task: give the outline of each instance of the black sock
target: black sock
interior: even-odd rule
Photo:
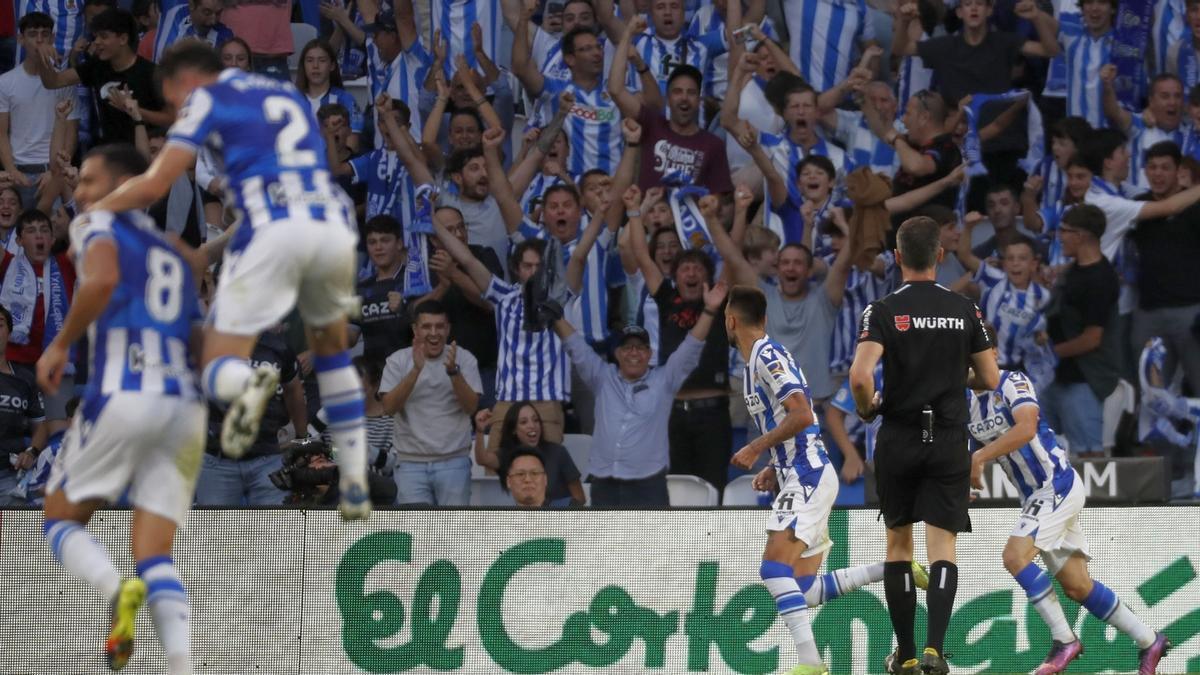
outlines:
[[[927,646],[936,649],[942,656],[944,639],[953,607],[957,588],[958,569],[955,563],[939,561],[932,564],[930,568],[930,583],[927,591],[928,619]]]
[[[916,590],[912,574],[911,563],[907,561],[890,561],[885,563],[884,574],[885,595],[891,620],[898,643],[898,656],[901,663],[916,656],[916,650],[914,636],[914,628],[916,605]]]

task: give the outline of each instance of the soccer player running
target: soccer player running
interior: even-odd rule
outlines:
[[[1131,636],[1140,649],[1139,675],[1152,675],[1170,645],[1166,636],[1149,628],[1108,587],[1090,577],[1087,566],[1090,555],[1078,518],[1085,502],[1084,482],[1069,462],[1065,451],[1058,445],[1054,431],[1041,416],[1038,401],[1030,379],[1024,373],[1001,370],[999,388],[969,391],[970,434],[981,446],[972,456],[971,481],[976,488],[983,488],[983,469],[988,462],[997,460],[1022,495],[1022,509],[1003,552],[1003,562],[1050,629],[1053,640],[1051,650],[1034,675],[1065,672],[1070,662],[1082,654],[1084,648],[1065,616],[1049,577],[1057,578],[1067,596],[1081,604],[1096,617]],[[1033,561],[1040,554],[1050,575]]]
[[[114,211],[146,207],[166,195],[176,179],[191,167],[200,148],[207,146],[223,161],[227,183],[226,190],[240,213],[240,225],[233,228],[202,349],[202,385],[210,400],[229,405],[220,440],[227,456],[238,459],[256,438],[264,408],[276,390],[279,373],[268,367],[253,368],[248,360],[259,332],[280,322],[297,304],[312,349],[322,403],[327,414],[340,471],[340,511],[345,520],[366,518],[371,510],[366,481],[366,439],[362,385],[348,352],[347,312],[353,304],[357,238],[347,197],[331,180],[324,144],[307,100],[291,84],[235,70],[223,71],[219,55],[208,44],[186,39],[168,49],[158,67],[165,98],[180,112],[164,147],[146,173],[127,182],[91,208]]]
[[[884,574],[885,594],[898,647],[884,662],[888,673],[944,675],[950,671],[941,652],[959,581],[955,550],[957,532],[970,531],[969,502],[970,459],[967,449],[967,407],[963,392],[968,387],[967,365],[974,365],[973,387],[988,389],[998,386],[998,369],[978,308],[971,302],[935,283],[936,270],[943,257],[939,223],[927,217],[913,217],[902,223],[897,235],[896,261],[901,267],[903,284],[893,293],[869,305],[863,314],[859,344],[848,376],[858,413],[866,422],[883,415],[876,443],[875,466],[881,511],[887,527],[887,561]],[[926,648],[918,661],[914,636],[916,593],[910,569],[913,552],[912,524],[924,521],[930,566],[930,579],[927,597],[929,613]],[[882,359],[887,396],[881,399],[875,388],[874,368]]]
[[[146,599],[172,675],[192,674],[188,599],[171,555],[176,528],[184,525],[192,501],[206,438],[207,408],[188,361],[201,318],[196,287],[188,264],[143,211],[112,212],[94,209],[71,224],[70,237],[81,279],[62,329],[37,362],[38,383],[46,392],[55,392],[70,361],[69,349],[88,332],[90,376],[46,488],[44,533],[55,559],[110,600],[111,624],[104,650],[110,669],[123,669],[132,653],[136,612]],[[82,163],[75,199],[80,208],[93,207],[100,198],[147,169],[145,161],[132,145],[112,144],[93,149]],[[106,502],[116,501],[127,488],[133,507],[131,546],[138,577],[122,579],[106,549],[85,528],[94,511]]]
[[[731,343],[735,345],[745,362],[744,395],[746,406],[762,435],[738,451],[730,461],[739,468],[750,469],[764,451],[770,450],[770,462],[754,479],[754,488],[765,491],[780,489],[773,508],[760,574],[793,638],[800,664],[790,671],[791,675],[816,675],[828,672],[817,648],[807,610],[883,577],[883,564],[866,565],[817,576],[825,552],[832,546],[827,529],[828,517],[839,491],[838,475],[825,453],[818,420],[811,406],[807,382],[788,350],[765,333],[767,300],[762,290],[749,286],[735,286],[730,290],[726,313],[726,328]],[[924,570],[914,562],[911,568],[916,579],[926,578]]]

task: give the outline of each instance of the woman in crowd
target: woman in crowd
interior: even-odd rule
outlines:
[[[581,475],[566,448],[561,445],[544,440],[542,421],[535,407],[530,402],[520,402],[511,406],[502,421],[500,446],[498,452],[487,448],[488,428],[493,421],[491,410],[482,410],[475,414],[476,437],[475,442],[475,457],[477,463],[496,472],[519,447],[530,447],[536,449],[541,457],[547,474],[547,501],[552,504],[584,504],[586,499],[580,479]]]
[[[310,41],[303,48],[300,58],[300,67],[297,71],[295,85],[308,98],[314,115],[323,104],[336,103],[343,105],[350,114],[351,135],[347,143],[353,151],[358,149],[358,136],[363,130],[363,116],[354,97],[343,89],[343,81],[334,49],[326,40],[318,38]]]

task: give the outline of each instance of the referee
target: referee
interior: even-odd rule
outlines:
[[[888,529],[885,594],[898,645],[885,664],[889,673],[940,675],[950,672],[941,651],[957,588],[955,542],[957,533],[971,530],[968,512],[970,461],[967,443],[966,388],[989,390],[998,386],[999,373],[980,311],[971,301],[935,283],[936,269],[944,254],[939,242],[940,225],[928,216],[907,219],[898,230],[896,258],[901,267],[903,283],[895,292],[869,305],[863,314],[860,339],[849,377],[859,415],[868,421],[881,413],[883,420],[876,440],[875,467],[881,511]],[[927,601],[929,615],[926,649],[918,662],[913,632],[917,596],[910,569],[913,556],[912,524],[922,520],[926,525],[926,540],[931,567]],[[886,398],[881,401],[875,389],[873,373],[882,358]],[[974,366],[974,378],[968,383],[968,366]]]

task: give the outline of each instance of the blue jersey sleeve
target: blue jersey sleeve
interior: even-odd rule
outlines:
[[[72,247],[76,253],[77,259],[81,259],[89,245],[98,239],[105,239],[116,242],[112,231],[113,213],[105,211],[95,211],[80,215],[72,222],[69,228],[69,235]]]
[[[352,169],[352,184],[364,183],[368,181],[369,176],[373,175],[374,171],[372,158],[376,154],[373,152],[353,158],[348,162]]]
[[[1000,388],[1005,403],[1011,410],[1015,410],[1019,407],[1031,404],[1037,406],[1038,402],[1033,386],[1027,375],[1019,372],[1006,372]]]
[[[755,379],[766,386],[779,402],[798,392],[803,394],[804,386],[799,374],[783,355],[768,346],[763,348],[759,353],[755,365]]]
[[[167,143],[190,149],[195,152],[204,145],[205,140],[213,130],[216,121],[212,95],[205,89],[201,88],[195,90],[188,98],[176,121],[167,132]]]

